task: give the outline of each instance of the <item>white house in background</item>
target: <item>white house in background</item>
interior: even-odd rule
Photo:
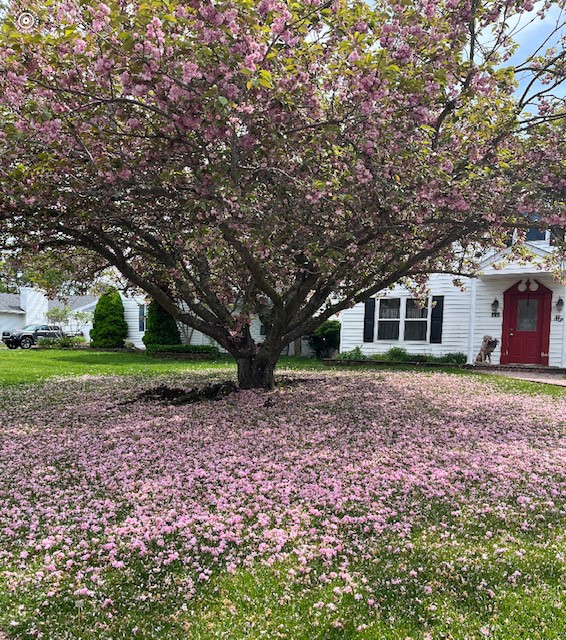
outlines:
[[[426,307],[421,308],[408,290],[398,286],[342,312],[341,339],[341,352],[350,351],[359,345],[365,355],[380,354],[393,347],[402,347],[412,354],[441,355],[458,352],[466,354],[468,363],[473,363],[480,349],[483,337],[488,335],[498,339],[499,343],[492,355],[493,364],[518,364],[566,367],[566,323],[564,319],[564,306],[566,299],[566,287],[542,266],[553,250],[550,240],[550,232],[542,232],[532,229],[527,233],[526,244],[534,256],[533,263],[502,262],[509,250],[493,254],[485,259],[482,265],[482,275],[476,278],[463,278],[464,291],[454,286],[450,275],[432,274],[429,281],[430,293]]]
[[[93,296],[72,296],[65,300],[58,299],[50,300],[39,290],[23,286],[18,294],[6,294],[0,293],[0,332],[17,330],[31,324],[48,323],[46,312],[54,308],[68,306],[74,311],[94,313],[98,298]],[[128,334],[126,339],[141,349],[145,348],[142,338],[145,332],[148,301],[145,296],[126,296],[120,293],[124,307],[124,316],[128,326]],[[205,345],[216,344],[213,340],[199,331],[193,330],[185,325],[180,325],[180,329],[182,341],[188,344]],[[258,319],[253,319],[251,327],[252,338],[257,342],[263,341],[266,335],[265,328]],[[82,330],[88,341],[93,322],[79,325],[72,322],[63,328],[69,330]],[[305,340],[302,346],[303,354],[311,353]],[[293,344],[285,349],[286,354],[293,354]]]
[[[18,294],[0,293],[0,335],[2,331],[12,331],[20,329],[29,324],[37,324],[46,321],[45,313],[48,311],[48,302],[43,293],[32,288],[23,286]]]

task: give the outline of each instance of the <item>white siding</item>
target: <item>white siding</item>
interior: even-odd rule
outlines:
[[[418,354],[443,355],[447,353],[467,353],[468,331],[468,319],[470,311],[470,280],[464,279],[468,286],[466,290],[462,292],[452,284],[452,276],[438,274],[430,276],[430,296],[444,296],[444,307],[442,337],[442,344],[432,344],[428,341],[382,340],[377,340],[377,308],[376,313],[374,342],[363,343],[364,304],[360,303],[342,312],[341,323],[341,339],[340,352],[349,351],[356,347],[360,346],[364,354],[370,355],[383,353],[392,347],[404,347],[409,353]],[[414,297],[406,288],[396,287],[381,297],[390,298],[401,298],[405,300]]]
[[[121,294],[122,301],[124,305],[124,316],[128,326],[127,340],[131,341],[138,348],[145,348],[142,339],[144,332],[139,330],[139,306],[145,304],[145,296],[134,296],[128,297]]]
[[[3,331],[14,331],[23,328],[25,319],[25,314],[12,313],[4,312],[0,312],[0,336]]]
[[[476,319],[474,337],[474,352],[477,356],[484,335],[489,335],[498,339],[499,343],[492,355],[492,361],[495,365],[500,363],[503,318],[504,292],[519,281],[528,277],[532,280],[536,280],[553,291],[551,314],[549,354],[549,366],[562,366],[563,323],[554,319],[557,314],[555,307],[556,300],[564,293],[564,286],[558,283],[548,274],[532,272],[532,265],[529,270],[518,274],[482,278],[478,283],[477,290],[476,313]],[[499,302],[499,317],[491,317],[491,305],[496,297]]]
[[[48,300],[43,292],[29,287],[22,287],[20,290],[20,306],[26,313],[25,320],[25,324],[38,324],[47,322],[46,314],[48,310]]]
[[[450,276],[432,275],[429,284],[431,296],[444,294],[444,308],[442,344],[435,344],[397,340],[376,340],[363,343],[364,304],[361,303],[343,312],[341,332],[341,352],[349,351],[359,345],[366,355],[383,353],[392,347],[403,347],[410,353],[440,355],[455,352],[467,353],[472,289],[470,279],[465,279],[466,289],[462,291],[452,285]],[[501,351],[504,292],[522,279],[536,280],[553,291],[550,332],[549,359],[549,366],[566,366],[566,350],[563,345],[565,335],[564,322],[557,319],[556,302],[560,295],[566,302],[566,291],[563,285],[558,283],[547,273],[533,271],[533,265],[514,265],[514,272],[511,266],[498,270],[489,268],[484,271],[485,275],[477,280],[477,286],[473,338],[472,343],[473,361],[479,351],[484,335],[489,335],[498,339],[499,343],[492,355],[492,364],[499,364]],[[411,298],[409,291],[397,286],[383,297]],[[499,302],[499,317],[492,317],[491,305],[496,297]],[[376,308],[375,331],[378,321]]]

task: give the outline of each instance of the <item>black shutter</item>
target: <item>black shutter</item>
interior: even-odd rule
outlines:
[[[365,301],[364,321],[363,338],[363,342],[373,342],[374,340],[375,311],[376,302],[375,298],[371,298]]]
[[[444,296],[433,296],[432,300],[433,304],[431,315],[431,320],[430,343],[440,344],[442,340],[443,313],[444,305]]]
[[[551,233],[550,234],[550,244],[554,246],[560,244],[565,241],[565,228],[560,226],[551,226],[550,229]]]

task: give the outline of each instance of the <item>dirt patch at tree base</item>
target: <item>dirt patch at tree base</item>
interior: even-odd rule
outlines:
[[[191,389],[174,388],[163,385],[147,390],[139,394],[133,399],[123,403],[124,405],[131,404],[141,401],[159,401],[174,405],[190,404],[202,401],[218,400],[240,390],[234,381],[225,381]]]

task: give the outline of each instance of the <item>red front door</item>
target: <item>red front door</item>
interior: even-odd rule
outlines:
[[[504,293],[504,307],[501,364],[535,364],[548,365],[549,360],[548,356],[552,291],[548,289],[536,281],[527,280],[525,284],[519,282]]]

